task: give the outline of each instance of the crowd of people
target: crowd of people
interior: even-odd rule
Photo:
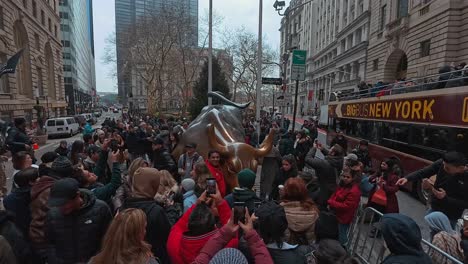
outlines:
[[[185,145],[185,153],[175,158],[172,153],[188,126],[186,121],[143,117],[124,120],[106,120],[99,129],[90,128],[83,130],[83,139],[72,142],[62,141],[55,151],[47,152],[40,157],[40,165],[36,166],[32,143],[24,132],[25,119],[17,119],[6,140],[14,165],[13,182],[10,193],[4,185],[2,191],[4,210],[0,211],[0,263],[207,263],[360,263],[347,253],[349,231],[364,195],[368,197],[367,205],[383,213],[381,226],[376,225],[371,235],[375,238],[382,235],[391,253],[382,263],[448,263],[443,255],[435,251],[424,253],[421,247],[421,233],[415,221],[400,214],[396,194],[401,184],[438,175],[436,183],[423,182],[433,193],[431,213],[425,217],[433,232],[433,243],[456,258],[463,259],[464,240],[468,230],[456,231],[455,224],[465,208],[468,200],[465,182],[465,157],[453,151],[429,167],[403,178],[403,169],[398,159],[393,157],[383,160],[374,172],[368,141],[362,140],[356,148],[350,147],[344,134],[338,132],[328,149],[317,140],[317,123],[312,120],[305,122],[299,131],[289,131],[276,120],[262,119],[260,134],[255,134],[252,123],[245,121],[246,143],[258,146],[272,128],[277,131],[272,150],[262,160],[259,191],[255,185],[257,173],[246,167],[236,174],[238,186],[231,189],[227,186],[222,165],[224,157],[217,150],[211,150],[205,157],[198,153],[196,139]]]

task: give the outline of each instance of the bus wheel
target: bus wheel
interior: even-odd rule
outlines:
[[[428,191],[423,189],[422,185],[422,181],[420,180],[413,185],[416,187],[416,191],[419,199],[422,203],[427,205],[428,201],[429,201],[429,197],[430,195]]]

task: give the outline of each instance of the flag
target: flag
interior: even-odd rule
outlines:
[[[4,74],[15,73],[16,67],[23,52],[23,49],[22,49],[19,51],[14,55],[8,59],[6,63],[2,64],[0,64],[0,77]]]

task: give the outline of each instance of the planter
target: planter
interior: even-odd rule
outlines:
[[[48,135],[46,134],[44,135],[37,136],[37,135],[32,136],[32,139],[36,141],[39,145],[45,145],[47,141],[48,137]]]

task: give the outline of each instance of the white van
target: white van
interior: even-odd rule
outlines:
[[[82,113],[84,114],[80,114],[85,118],[86,122],[90,122],[92,126],[93,125],[95,124],[97,119],[96,120],[93,116],[93,114],[89,113]]]
[[[51,136],[65,135],[69,135],[70,137],[78,133],[79,133],[79,124],[75,121],[74,117],[64,117],[60,118],[57,118],[47,119],[45,127],[48,135]]]

